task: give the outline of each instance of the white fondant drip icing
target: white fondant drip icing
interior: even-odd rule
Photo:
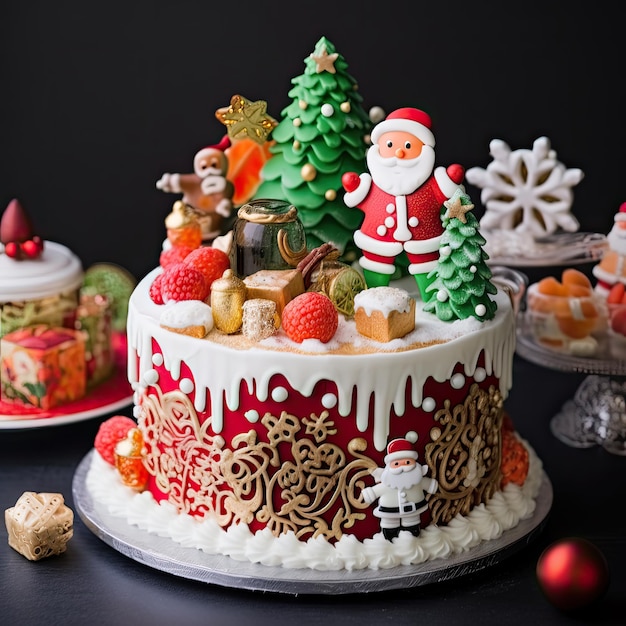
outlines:
[[[423,313],[418,302],[416,314],[416,329],[402,340],[395,340],[392,347],[372,342],[381,351],[364,356],[315,352],[305,354],[287,351],[271,351],[271,339],[263,341],[263,347],[246,349],[246,353],[211,341],[211,358],[207,359],[206,341],[174,333],[161,328],[158,321],[160,310],[148,297],[150,283],[161,270],[157,268],[140,282],[130,299],[127,330],[129,351],[128,375],[131,384],[140,380],[143,372],[153,367],[152,339],[159,344],[164,356],[164,365],[174,380],[180,379],[182,362],[192,371],[196,391],[194,401],[197,412],[206,410],[207,390],[210,390],[210,412],[213,430],[218,434],[223,428],[223,396],[231,412],[238,409],[241,383],[245,382],[261,402],[268,399],[270,379],[277,374],[284,375],[293,389],[308,398],[319,380],[331,380],[337,385],[338,413],[345,417],[352,412],[353,390],[356,389],[355,411],[358,429],[363,432],[371,428],[375,447],[382,452],[387,443],[391,410],[402,416],[405,411],[405,391],[407,380],[411,381],[411,402],[416,408],[422,404],[424,384],[430,376],[440,383],[449,380],[457,363],[463,363],[466,377],[472,377],[483,352],[485,372],[497,376],[503,398],[507,397],[512,384],[512,365],[515,340],[513,312],[509,298],[501,289],[496,295],[498,310],[495,319],[482,323],[472,318],[451,323],[440,322],[431,314]],[[418,341],[428,342],[436,338],[446,341],[437,345],[402,351],[397,351],[401,346]],[[371,390],[375,390],[373,423],[369,424],[369,407]],[[303,348],[281,336],[277,345]],[[342,333],[352,332],[350,324],[342,319],[339,327]],[[358,335],[357,345],[368,345],[368,340]],[[134,350],[140,359],[137,367]]]
[[[404,531],[392,542],[387,541],[380,532],[362,542],[350,535],[345,535],[333,545],[322,537],[300,542],[291,530],[275,538],[268,527],[253,534],[245,524],[232,525],[226,530],[222,529],[215,520],[195,518],[186,514],[178,514],[175,507],[166,501],[157,503],[149,491],[139,493],[121,483],[118,472],[95,452],[86,479],[86,485],[93,498],[112,515],[155,535],[167,537],[184,546],[201,550],[209,554],[223,554],[238,560],[273,566],[322,570],[335,570],[384,569],[401,565],[414,565],[436,559],[444,559],[472,548],[482,542],[495,539],[533,514],[542,481],[542,463],[528,443],[524,441],[529,453],[529,473],[523,486],[510,483],[484,504],[477,506],[466,516],[457,515],[447,526],[428,525],[417,538]]]

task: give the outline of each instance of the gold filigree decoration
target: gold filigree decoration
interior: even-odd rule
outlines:
[[[164,394],[156,384],[152,393],[142,397],[139,421],[144,436],[146,466],[159,488],[179,511],[215,518],[222,528],[238,522],[249,524],[255,519],[264,524],[277,536],[290,530],[299,537],[310,536],[337,539],[358,520],[363,519],[368,505],[359,498],[365,481],[377,466],[365,453],[367,444],[364,438],[355,438],[348,443],[347,451],[329,440],[337,430],[327,411],[301,418],[283,411],[278,417],[267,412],[260,421],[266,432],[267,441],[260,441],[261,434],[253,430],[237,435],[226,449],[222,437],[209,435],[210,417],[200,425],[195,408],[187,396],[178,390]]]
[[[437,439],[425,446],[425,459],[439,484],[437,493],[427,497],[433,522],[445,525],[458,514],[467,515],[473,507],[488,501],[497,490],[500,483],[501,440],[500,431],[503,415],[503,401],[500,391],[492,385],[485,391],[476,384],[472,384],[468,396],[463,403],[452,407],[449,400],[444,401],[444,407],[435,413],[434,417],[440,428]]]

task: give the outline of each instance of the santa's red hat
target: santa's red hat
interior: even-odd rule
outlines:
[[[204,148],[201,150],[217,150],[224,151],[232,145],[228,136],[229,135],[224,135],[218,144],[211,145]]]
[[[434,148],[435,144],[435,139],[431,129],[431,118],[427,113],[419,109],[411,107],[404,107],[391,112],[385,119],[374,127],[371,133],[371,140],[375,144],[382,133],[393,131],[403,131],[408,132],[419,138],[425,144]]]
[[[615,222],[621,222],[626,221],[626,202],[625,202],[620,205],[618,213],[615,214],[614,219]]]
[[[387,453],[384,459],[385,465],[396,459],[404,459],[409,458],[416,459],[418,458],[418,454],[413,448],[411,443],[407,439],[399,438],[391,441],[387,446]]]

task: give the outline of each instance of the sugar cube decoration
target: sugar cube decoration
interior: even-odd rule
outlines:
[[[272,300],[263,298],[253,298],[244,302],[243,307],[243,323],[242,332],[250,341],[260,341],[273,335],[276,331],[280,324],[280,318],[278,314],[276,302]]]
[[[8,542],[11,547],[28,559],[34,561],[63,553],[66,549],[67,544],[73,535],[73,525],[74,515],[72,510],[64,504],[64,497],[58,493],[44,493],[24,492],[13,507],[5,510],[5,521],[8,534]]]

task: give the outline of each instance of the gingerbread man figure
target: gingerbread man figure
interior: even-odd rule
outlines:
[[[228,159],[225,152],[231,145],[230,140],[226,134],[218,144],[208,146],[198,151],[194,157],[194,173],[183,174],[177,173],[164,173],[161,178],[156,184],[157,188],[165,192],[182,193],[182,201],[193,208],[196,212],[201,226],[203,243],[209,243],[221,233],[222,220],[230,216],[233,208],[232,200],[234,193],[234,186],[226,177],[228,169]]]

